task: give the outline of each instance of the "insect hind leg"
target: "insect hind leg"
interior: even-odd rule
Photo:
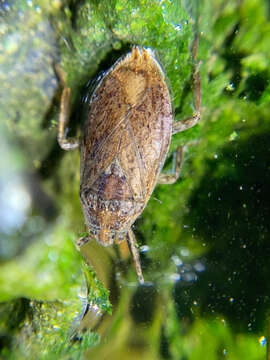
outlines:
[[[128,232],[127,236],[127,240],[131,254],[132,254],[134,261],[136,270],[138,277],[139,282],[142,284],[144,284],[144,278],[142,272],[139,256],[138,250],[137,248],[136,239],[134,234],[132,230],[130,229]]]

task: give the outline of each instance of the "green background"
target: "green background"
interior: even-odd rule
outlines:
[[[270,300],[269,277],[269,181],[270,45],[270,4],[262,0],[224,1],[158,1],[122,0],[106,1],[17,0],[0,3],[0,287],[0,339],[1,359],[78,359],[84,357],[94,359],[203,359],[263,359],[267,357],[267,346],[263,344],[268,337]],[[73,115],[73,133],[79,131],[81,100],[89,79],[106,70],[134,44],[153,48],[165,71],[171,91],[176,120],[180,120],[193,112],[191,89],[191,46],[196,30],[200,36],[198,56],[202,82],[202,120],[197,126],[173,137],[165,169],[170,170],[172,154],[180,144],[197,143],[187,147],[181,177],[176,184],[157,186],[147,207],[133,227],[141,250],[141,259],[147,286],[138,286],[134,268],[125,247],[104,249],[93,243],[83,254],[96,272],[86,266],[74,243],[85,230],[79,199],[79,151],[64,153],[56,141],[61,87],[54,71],[55,63],[60,66],[72,91]],[[86,306],[82,298],[88,297],[91,309],[80,326],[80,314]],[[94,330],[81,333],[84,327]]]

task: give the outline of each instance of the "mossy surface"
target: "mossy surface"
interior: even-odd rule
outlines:
[[[77,359],[89,347],[89,358],[133,359],[137,358],[200,359],[203,352],[209,360],[222,358],[259,360],[265,356],[266,349],[262,345],[268,337],[270,298],[268,282],[269,274],[269,161],[270,41],[269,4],[262,0],[226,1],[112,0],[72,1],[19,0],[0,2],[0,247],[0,344],[3,358]],[[61,67],[72,93],[74,133],[79,132],[82,115],[80,110],[81,98],[90,79],[106,70],[135,44],[153,48],[166,73],[171,92],[176,122],[193,112],[190,77],[192,65],[191,48],[196,30],[200,36],[198,55],[202,82],[202,120],[194,128],[173,137],[165,170],[171,169],[171,155],[178,147],[187,144],[181,178],[172,186],[157,186],[147,207],[133,227],[142,250],[141,254],[144,276],[150,282],[148,290],[136,287],[135,271],[128,260],[128,248],[102,249],[94,243],[82,254],[89,258],[96,275],[86,267],[86,278],[82,269],[83,260],[74,244],[85,230],[79,199],[79,152],[62,152],[56,141],[61,89],[54,69],[56,64]],[[91,316],[83,325],[100,331],[101,341],[94,332],[74,336],[73,330],[79,324],[78,317],[86,308],[77,295],[88,296]],[[104,315],[102,321],[96,315],[99,311]]]

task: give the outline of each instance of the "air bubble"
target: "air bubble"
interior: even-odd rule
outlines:
[[[266,344],[266,340],[265,336],[261,336],[259,339],[259,344],[260,342],[261,346],[264,346]]]
[[[226,87],[226,91],[231,92],[233,92],[235,90],[235,86],[234,83],[229,83]]]

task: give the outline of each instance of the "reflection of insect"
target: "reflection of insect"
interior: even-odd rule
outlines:
[[[173,174],[160,174],[168,151],[171,135],[191,127],[198,122],[200,115],[200,76],[195,66],[193,70],[194,92],[194,103],[196,111],[193,115],[179,122],[173,122],[172,105],[162,69],[151,50],[138,47],[134,47],[131,52],[113,66],[103,77],[95,89],[87,105],[86,117],[81,142],[67,139],[65,128],[67,124],[69,111],[70,89],[65,87],[62,95],[58,139],[60,146],[67,151],[80,146],[81,154],[81,165],[80,198],[90,238],[92,237],[105,246],[127,239],[134,259],[137,273],[140,282],[144,282],[134,235],[130,228],[145,207],[154,188],[157,183],[170,184],[176,181],[179,175],[182,155],[182,148],[178,148],[175,168]],[[196,37],[193,47],[193,58],[196,58],[198,42]],[[86,243],[84,238],[79,244]]]

